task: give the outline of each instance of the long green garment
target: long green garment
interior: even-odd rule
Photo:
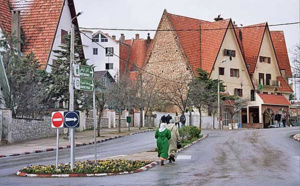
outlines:
[[[159,132],[159,130],[156,130],[155,137],[157,140],[158,156],[158,157],[162,157],[163,158],[168,159],[169,143],[169,141],[168,141],[171,137],[171,132],[167,129],[166,128],[163,132]]]

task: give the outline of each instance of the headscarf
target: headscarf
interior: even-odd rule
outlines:
[[[167,125],[166,123],[161,123],[159,130],[159,132],[162,132],[166,129]]]

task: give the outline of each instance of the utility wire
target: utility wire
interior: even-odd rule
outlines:
[[[236,26],[232,28],[212,28],[186,29],[142,29],[124,28],[108,28],[84,27],[79,27],[80,29],[97,30],[103,30],[120,31],[148,31],[146,32],[153,31],[190,31],[211,31],[215,30],[232,29],[240,28],[245,29],[256,28],[265,27],[265,25],[252,25],[254,26],[249,25],[251,26],[239,27]],[[300,26],[300,22],[288,22],[290,23],[286,23],[272,24],[268,25],[269,27],[284,26],[299,24]],[[208,23],[203,23],[203,25],[207,24]],[[215,22],[210,22],[213,23]]]
[[[133,65],[141,71],[149,74],[161,79],[163,79],[167,81],[173,81],[174,83],[183,84],[187,84],[187,85],[190,83],[183,82],[179,82],[171,79],[165,78],[156,74],[154,74],[143,69],[137,66],[136,64],[132,63],[131,62],[121,58],[120,56],[114,53],[112,54],[121,60],[121,61],[126,62],[129,64]],[[92,40],[92,38],[88,36],[83,32],[79,31],[81,33],[86,37],[91,40]],[[101,45],[97,42],[93,42],[95,43],[102,48],[105,49],[105,47]]]

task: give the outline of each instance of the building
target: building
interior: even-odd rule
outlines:
[[[118,80],[119,76],[119,71],[120,67],[119,62],[119,42],[117,41],[115,36],[112,36],[112,37],[107,34],[103,33],[102,31],[98,31],[94,33],[91,31],[85,30],[81,30],[81,35],[83,43],[83,47],[86,59],[88,59],[87,63],[94,66],[95,67],[95,71],[107,71],[111,74],[114,79]]]
[[[274,115],[279,114],[289,109],[289,101],[288,103],[289,94],[294,92],[288,84],[288,79],[292,76],[283,32],[279,31],[270,31],[267,23],[246,26],[239,29],[231,19],[216,18],[214,22],[201,20],[173,14],[169,13],[165,10],[158,26],[158,30],[171,30],[163,32],[157,32],[147,52],[144,64],[145,75],[151,79],[155,78],[154,74],[160,78],[160,82],[165,81],[169,83],[185,77],[187,80],[197,76],[197,69],[200,68],[209,73],[210,78],[222,80],[226,86],[226,92],[231,95],[235,95],[248,101],[248,105],[243,109],[239,118],[241,122],[249,127],[267,127],[274,123]],[[223,117],[228,118],[226,110],[222,110]]]
[[[64,37],[71,31],[71,19],[76,16],[75,6],[73,0],[46,0],[42,1],[32,0],[0,0],[0,28],[8,34],[15,33],[18,38],[22,39],[23,43],[19,47],[20,51],[25,55],[33,52],[41,66],[41,68],[51,72],[51,67],[48,65],[53,65],[55,58],[53,50],[58,50],[60,45],[65,44],[65,40]],[[75,27],[79,27],[76,17],[73,21]],[[79,44],[81,44],[81,40],[79,36]],[[84,54],[80,57],[84,58]]]

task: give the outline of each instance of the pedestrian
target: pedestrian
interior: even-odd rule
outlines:
[[[282,115],[281,119],[282,118],[283,127],[287,126],[286,125],[286,112],[283,112]]]
[[[169,144],[169,140],[171,137],[171,133],[167,128],[166,129],[167,125],[166,123],[161,123],[160,128],[156,130],[155,137],[157,139],[158,157],[159,157],[161,161],[161,165],[164,165],[164,161],[168,159]]]
[[[169,124],[171,119],[172,119],[172,115],[171,117],[169,112],[166,118],[166,123]]]
[[[179,121],[180,121],[177,111],[174,119],[175,123],[175,124],[178,128],[179,126]]]
[[[182,128],[182,126],[185,126],[186,120],[186,118],[184,114],[184,111],[182,111],[182,115],[180,117],[180,128]]]
[[[166,123],[166,116],[164,114],[161,118],[161,123]]]
[[[171,132],[171,138],[169,140],[169,152],[168,150],[169,156],[169,163],[175,162],[175,160],[177,152],[177,143],[180,139],[178,128],[172,119],[171,121],[170,119],[170,124],[167,125],[167,129]]]

